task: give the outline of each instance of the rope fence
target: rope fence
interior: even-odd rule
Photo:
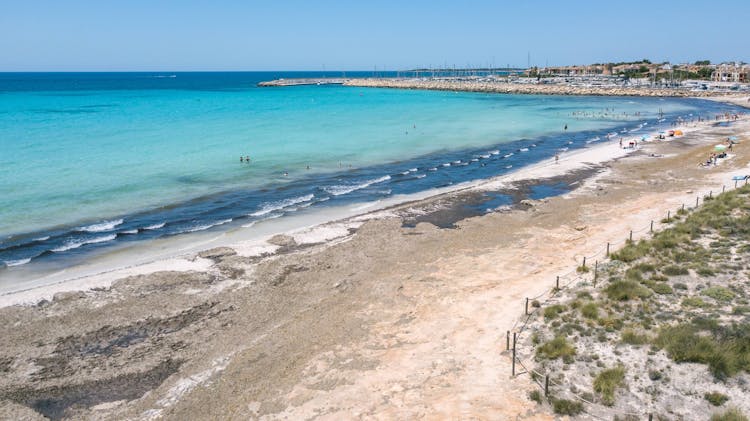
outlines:
[[[530,322],[539,311],[550,302],[556,301],[561,293],[575,283],[593,281],[595,287],[598,276],[599,260],[594,260],[593,274],[588,269],[591,265],[591,261],[603,253],[605,259],[609,259],[614,247],[634,242],[634,236],[638,236],[643,239],[653,235],[659,229],[665,228],[676,220],[674,216],[680,212],[695,211],[700,205],[702,195],[697,195],[695,206],[687,206],[683,203],[677,212],[673,214],[671,210],[668,211],[665,219],[661,221],[651,221],[646,227],[636,230],[630,230],[626,239],[607,243],[605,247],[593,254],[581,256],[582,262],[581,266],[556,277],[554,286],[543,291],[534,297],[525,297],[524,314],[516,320],[512,328],[506,332],[506,351],[511,352],[511,377],[524,374],[531,374],[532,381],[544,392],[544,396],[550,403],[550,386],[565,387],[566,384],[556,381],[549,375],[527,367],[532,361],[524,362],[517,354],[519,341],[530,326]],[[595,408],[610,415],[614,413],[619,415],[631,417],[647,417],[649,421],[653,419],[653,413],[634,413],[614,410],[593,402],[574,392],[568,387],[565,393],[579,401],[589,405],[589,409],[583,409],[586,414],[597,419],[610,419],[590,412],[590,408]],[[734,186],[721,186],[722,194],[730,189],[737,189],[741,187],[738,180],[734,180]],[[703,196],[704,202],[713,198],[713,189]],[[744,177],[743,187],[748,184],[748,177]],[[516,365],[520,366],[524,371],[517,372]],[[537,301],[546,295],[545,300]]]

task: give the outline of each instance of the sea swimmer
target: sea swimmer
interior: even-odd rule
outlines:
[[[241,155],[240,160],[240,162],[244,162],[244,159]]]
[[[248,164],[250,162],[250,158],[251,157],[247,156],[246,155],[245,160]]]

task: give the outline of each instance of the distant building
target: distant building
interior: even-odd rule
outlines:
[[[717,65],[711,76],[711,80],[717,82],[723,82],[746,83],[750,78],[750,66],[743,64],[733,63],[735,64],[723,64]]]

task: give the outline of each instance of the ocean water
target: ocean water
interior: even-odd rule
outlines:
[[[690,99],[528,96],[317,86],[257,88],[257,82],[282,77],[323,76],[319,74],[277,73],[118,73],[0,74],[0,276],[20,266],[81,255],[115,244],[172,236],[184,233],[252,225],[258,221],[327,206],[368,201],[494,176],[553,156],[556,152],[637,136],[681,118],[709,117],[734,108],[713,102]],[[240,156],[250,156],[251,162],[240,162]]]

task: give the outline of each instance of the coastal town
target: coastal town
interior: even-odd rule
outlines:
[[[488,68],[466,69],[419,69],[396,72],[395,77],[375,74],[371,77],[348,77],[293,79],[280,79],[258,83],[262,87],[273,87],[303,85],[336,85],[409,89],[445,90],[522,94],[578,95],[660,96],[671,97],[703,97],[750,92],[750,63],[730,63],[712,64],[706,60],[688,64],[655,63],[645,59],[637,62],[545,67],[530,67],[526,69],[500,69]]]

